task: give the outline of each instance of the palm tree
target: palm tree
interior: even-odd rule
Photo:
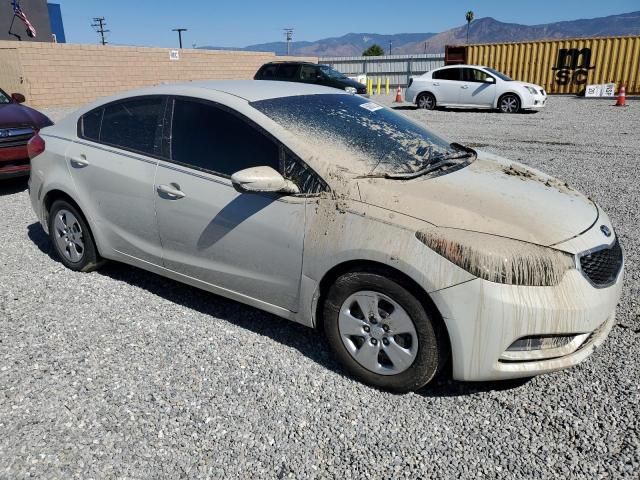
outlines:
[[[466,13],[467,29],[467,45],[469,42],[469,32],[470,24],[473,20],[474,19],[474,15],[473,11],[469,11]]]

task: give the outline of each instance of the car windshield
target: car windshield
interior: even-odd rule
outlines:
[[[510,77],[494,69],[490,68],[485,68],[486,71],[496,76],[502,80],[505,81],[514,81]]]
[[[331,78],[342,79],[346,78],[346,75],[331,68],[331,67],[324,65],[319,65],[320,70],[326,75]]]
[[[6,104],[11,102],[11,100],[9,96],[2,90],[0,88],[0,104]]]
[[[392,175],[414,175],[450,157],[459,158],[462,149],[447,142],[425,128],[402,115],[359,96],[339,94],[319,94],[276,98],[252,102],[252,106],[266,115],[302,140],[305,146],[313,149],[314,153],[340,168],[359,175],[387,176]]]

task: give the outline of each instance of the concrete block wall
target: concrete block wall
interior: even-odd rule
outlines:
[[[276,57],[274,53],[234,51],[217,51],[190,49],[179,50],[179,60],[170,60],[171,49],[160,48],[66,44],[28,42],[0,41],[0,87],[6,91],[23,93],[27,98],[27,103],[35,108],[46,107],[80,105],[117,92],[161,83],[213,79],[251,79],[261,65],[270,61],[291,59],[317,62],[317,57]]]

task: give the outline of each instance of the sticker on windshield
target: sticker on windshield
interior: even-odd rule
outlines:
[[[361,107],[372,112],[374,112],[378,110],[383,109],[383,107],[373,102],[366,102],[368,103],[361,104],[360,107]]]

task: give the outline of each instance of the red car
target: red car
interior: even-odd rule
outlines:
[[[20,104],[25,101],[25,97],[17,92],[9,96],[0,88],[0,179],[29,175],[30,163],[27,151],[27,143],[40,129],[54,124],[47,116],[33,109]]]

